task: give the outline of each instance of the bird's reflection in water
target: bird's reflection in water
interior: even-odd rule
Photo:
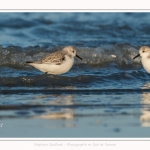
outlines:
[[[51,105],[55,107],[56,106],[56,110],[53,111],[49,110],[47,114],[40,115],[33,118],[51,119],[74,119],[74,113],[73,109],[70,108],[72,107],[68,107],[74,105],[73,98],[73,96],[71,95],[59,95],[58,97],[57,95],[55,99],[54,97],[54,100],[49,101],[45,104]],[[60,106],[58,110],[57,109],[58,107],[57,106]]]
[[[143,106],[141,109],[141,114],[140,118],[141,124],[143,127],[149,127],[150,125],[150,92],[143,92],[142,94],[141,103]],[[143,89],[150,89],[150,82],[149,82],[145,84],[144,84],[142,88]]]
[[[148,82],[144,84],[141,88],[144,89],[150,89],[150,82]]]

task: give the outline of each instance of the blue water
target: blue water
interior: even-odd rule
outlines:
[[[55,13],[50,12],[44,13],[40,12],[28,13],[13,13],[0,13],[0,106],[0,123],[5,124],[0,129],[1,137],[67,137],[121,137],[149,137],[149,127],[145,132],[144,126],[150,127],[150,105],[149,100],[150,88],[150,76],[143,68],[139,58],[133,60],[133,57],[137,55],[140,47],[144,45],[150,46],[150,13],[135,12],[135,13],[112,12],[106,13],[98,12],[100,13],[69,13],[71,12]],[[84,59],[83,61],[76,59],[74,65],[70,71],[62,75],[57,76],[44,74],[38,70],[26,65],[25,61],[40,60],[48,54],[61,49],[69,45],[73,45],[77,50],[77,54]],[[133,126],[135,131],[127,134],[126,130],[131,130]],[[84,126],[88,129],[86,133],[81,132]],[[32,131],[34,128],[34,134],[28,133],[25,131]],[[20,126],[20,120],[25,123]],[[11,133],[9,127],[14,129]],[[56,132],[51,132],[54,128]],[[41,129],[41,132],[36,132]],[[70,132],[66,134],[69,129]],[[21,132],[23,129],[24,133]]]
[[[0,13],[0,28],[1,38],[0,36],[1,45],[6,47],[9,46],[19,46],[23,48],[32,46],[49,47],[51,48],[56,46],[60,46],[73,45],[81,47],[100,47],[106,45],[121,43],[128,43],[134,46],[149,45],[149,39],[148,41],[150,31],[149,30],[150,23],[149,21],[150,17],[150,13],[111,13],[113,12],[107,13],[38,13]]]

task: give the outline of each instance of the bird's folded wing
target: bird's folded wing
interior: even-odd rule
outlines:
[[[57,51],[59,52],[55,52],[46,56],[45,58],[41,60],[41,63],[49,63],[52,64],[50,63],[55,64],[61,64],[65,59],[65,54],[63,52]]]

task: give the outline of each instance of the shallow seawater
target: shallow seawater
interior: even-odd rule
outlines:
[[[150,46],[149,37],[149,25],[150,13],[51,13],[0,13],[0,82],[0,137],[150,137],[149,131],[150,123],[150,76],[143,68],[139,58],[133,60],[133,57],[137,55],[140,47],[144,45]],[[55,51],[60,50],[67,45],[72,45],[77,49],[77,53],[83,60],[76,59],[74,65],[69,72],[62,75],[47,75],[27,65],[24,61],[40,60],[48,54]]]

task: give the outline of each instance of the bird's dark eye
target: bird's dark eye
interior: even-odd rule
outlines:
[[[74,54],[74,51],[73,52]]]
[[[145,52],[144,50],[143,53]]]

